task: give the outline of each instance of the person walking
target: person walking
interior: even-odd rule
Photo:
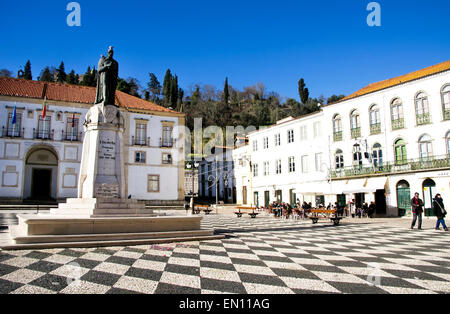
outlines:
[[[444,206],[443,200],[440,194],[437,194],[434,200],[433,201],[433,207],[436,218],[437,216],[438,222],[437,220],[436,230],[440,230],[441,223],[445,231],[449,231],[449,230],[446,225],[445,220],[447,213]]]
[[[422,231],[422,220],[423,208],[424,204],[422,200],[420,199],[419,194],[420,193],[415,193],[415,195],[411,202],[413,217],[413,221],[410,229],[414,229],[415,226],[418,219],[419,226],[418,224],[418,229]]]

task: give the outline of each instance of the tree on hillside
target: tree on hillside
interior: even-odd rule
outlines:
[[[95,87],[97,84],[97,72],[94,66],[94,69],[89,68],[91,67],[89,66],[80,83],[80,85],[84,86],[88,86]]]
[[[298,83],[299,93],[300,99],[302,104],[306,104],[309,98],[309,91],[307,87],[306,89],[306,85],[305,82],[303,78],[301,78]]]
[[[163,84],[163,88],[164,102],[165,106],[168,107],[170,106],[171,102],[172,83],[173,79],[170,69],[169,68],[166,72]]]
[[[40,81],[47,82],[52,82],[54,81],[53,76],[51,72],[49,67],[47,66],[41,73],[40,77]]]
[[[224,102],[225,106],[228,106],[229,102],[230,94],[229,95],[229,91],[228,76],[225,81],[223,97],[224,98]]]
[[[161,85],[156,76],[154,73],[149,73],[150,80],[148,84],[149,100],[156,103],[159,103],[160,98],[161,94]]]
[[[333,95],[327,99],[327,104],[335,103],[341,100],[347,96],[344,95]]]
[[[32,80],[32,77],[31,64],[30,60],[28,60],[25,66],[23,74],[23,78],[27,80]]]
[[[12,73],[12,72],[6,69],[1,69],[0,72],[0,77],[2,77],[11,78],[13,74]]]
[[[79,84],[79,75],[75,74],[75,71],[73,70],[67,75],[67,79],[66,81],[68,84],[77,85]]]
[[[67,73],[66,75],[65,69],[64,62],[61,62],[61,63],[58,69],[57,70],[57,82],[62,83],[66,82],[67,78]]]

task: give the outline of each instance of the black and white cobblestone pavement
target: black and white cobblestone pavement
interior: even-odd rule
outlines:
[[[206,216],[202,227],[211,228],[228,236],[224,240],[170,244],[154,246],[118,247],[83,249],[60,249],[29,251],[0,251],[0,294],[50,294],[54,293],[75,294],[81,293],[94,294],[144,293],[149,294],[202,294],[227,293],[250,294],[363,293],[420,294],[431,293],[450,294],[450,234],[429,228],[423,231],[409,230],[409,220],[397,220],[393,223],[388,220],[362,221],[355,223],[349,220],[337,228],[327,222],[313,226],[310,222],[278,220],[268,217],[238,219],[230,216]]]

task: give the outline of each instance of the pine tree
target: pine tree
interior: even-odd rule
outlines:
[[[305,82],[303,78],[302,77],[299,81],[298,85],[299,87],[299,93],[300,99],[302,104],[306,104],[309,98],[309,91],[307,87],[306,89],[306,85]]]
[[[74,70],[72,70],[67,76],[67,82],[68,84],[77,85],[79,84],[79,79],[78,75],[75,74]]]
[[[176,108],[178,100],[178,90],[179,92],[178,85],[178,78],[176,75],[172,78],[171,82],[170,91],[171,89],[170,96],[170,103],[172,108]]]
[[[150,98],[151,101],[156,102],[159,100],[161,93],[161,85],[156,76],[154,73],[149,73],[150,80],[148,84],[148,90]]]
[[[226,107],[229,103],[229,96],[230,98],[229,92],[228,77],[227,77],[225,82],[224,91],[224,100]]]
[[[65,62],[61,62],[61,63],[57,71],[57,82],[62,83],[66,82],[67,78],[67,73],[66,75],[64,63]]]
[[[40,81],[48,82],[52,82],[54,81],[49,67],[47,66],[43,71],[41,74],[40,79]]]
[[[28,60],[25,66],[23,73],[23,78],[27,80],[32,80],[32,77],[31,64],[30,60]]]
[[[168,107],[169,107],[171,103],[171,94],[172,88],[171,89],[173,77],[169,68],[166,72],[163,84],[163,88],[164,102],[167,108]]]

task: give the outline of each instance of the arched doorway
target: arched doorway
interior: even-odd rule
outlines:
[[[403,180],[397,184],[397,204],[399,217],[401,217],[406,216],[408,212],[409,214],[411,211],[411,200],[410,185],[407,181]]]
[[[428,179],[423,182],[423,192],[424,200],[425,212],[425,216],[429,217],[434,216],[433,205],[433,199],[438,192],[437,193],[436,183],[432,179]]]
[[[56,152],[51,147],[41,147],[30,150],[27,156],[25,163],[24,195],[25,199],[40,201],[45,201],[56,200],[57,196],[58,159]]]

